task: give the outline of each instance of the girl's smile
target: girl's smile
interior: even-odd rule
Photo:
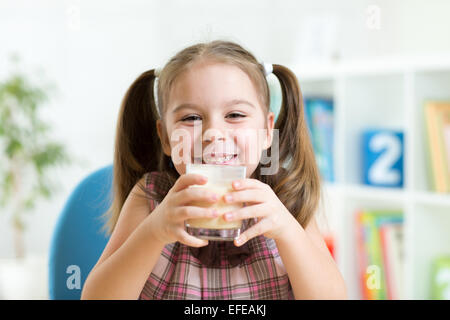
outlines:
[[[233,164],[237,164],[238,155],[237,154],[233,154],[209,153],[210,154],[203,155],[202,163],[207,164],[219,164],[224,165]]]

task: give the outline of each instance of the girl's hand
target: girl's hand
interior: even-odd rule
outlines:
[[[209,208],[204,208],[196,206],[189,206],[189,203],[195,201],[210,202],[211,204],[219,200],[219,196],[208,190],[201,188],[187,188],[193,184],[201,185],[207,183],[207,178],[199,174],[185,174],[180,176],[161,203],[158,205],[148,217],[148,224],[155,237],[160,241],[166,244],[178,241],[188,246],[199,247],[207,245],[208,241],[188,234],[185,229],[185,220],[193,218],[214,218],[218,216],[216,210]]]
[[[256,217],[259,221],[243,233],[235,240],[235,245],[239,246],[251,239],[262,234],[267,237],[277,240],[281,235],[286,233],[291,227],[300,226],[295,219],[276,195],[270,186],[256,179],[242,179],[233,181],[233,187],[234,191],[224,195],[224,201],[228,203],[234,203],[245,202],[246,206],[235,211],[226,213],[223,218],[228,221],[247,219]]]

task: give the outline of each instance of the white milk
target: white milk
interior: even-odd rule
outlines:
[[[220,215],[215,218],[208,218],[190,219],[186,221],[186,225],[192,228],[215,229],[240,229],[242,225],[242,220],[236,221],[226,221],[222,218],[224,213],[236,210],[243,207],[243,203],[234,203],[230,204],[224,202],[223,197],[226,193],[233,191],[232,184],[233,180],[244,179],[246,176],[246,166],[200,164],[186,164],[186,173],[194,173],[206,176],[208,179],[207,183],[203,185],[192,185],[191,188],[204,188],[217,194],[220,199],[215,203],[199,201],[200,202],[192,202],[191,205],[209,208],[215,208]]]
[[[207,218],[191,219],[186,221],[187,225],[188,223],[190,227],[200,228],[217,229],[226,229],[241,228],[242,224],[242,220],[234,221],[228,221],[224,220],[223,215],[224,213],[236,210],[243,207],[243,203],[234,203],[230,204],[223,201],[223,195],[233,190],[231,184],[207,183],[206,185],[200,186],[191,186],[191,188],[203,188],[215,193],[219,196],[219,200],[214,203],[198,201],[200,202],[192,202],[191,205],[202,207],[206,207],[215,208],[220,215],[216,218]]]

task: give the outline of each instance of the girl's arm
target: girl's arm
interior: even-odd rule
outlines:
[[[347,299],[346,286],[344,281],[332,257],[327,248],[313,217],[307,227],[304,230],[294,219],[290,229],[286,230],[276,241],[279,253],[288,274],[291,285],[296,299]]]
[[[81,299],[137,299],[141,292],[149,275],[161,253],[164,244],[154,237],[148,221],[149,209],[148,200],[143,197],[143,191],[136,185],[124,203],[118,222],[99,260],[90,273],[84,284]],[[146,183],[143,177],[138,184]],[[154,211],[158,210],[157,206]]]
[[[85,282],[82,293],[82,299],[134,299],[138,298],[165,245],[178,241],[186,245],[196,247],[204,246],[208,244],[207,240],[197,238],[187,233],[184,227],[184,220],[195,218],[213,218],[219,216],[214,210],[188,205],[192,202],[199,201],[215,203],[219,198],[211,192],[200,188],[189,188],[190,185],[207,183],[207,179],[197,174],[184,174],[178,178],[161,203],[149,214],[149,204],[138,184],[144,184],[144,178],[140,180],[130,193],[125,202],[121,211],[118,222],[102,255]]]
[[[225,213],[224,218],[229,221],[253,218],[258,218],[258,222],[244,232],[235,240],[235,244],[239,246],[251,239],[262,234],[275,240],[280,255],[289,277],[296,299],[346,299],[346,287],[342,277],[319,231],[314,216],[304,229],[280,200],[270,186],[256,179],[242,179],[233,182],[233,191],[224,196],[225,201],[231,203],[240,203],[244,202],[248,205],[233,212]]]

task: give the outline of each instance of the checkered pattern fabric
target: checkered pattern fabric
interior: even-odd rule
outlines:
[[[219,267],[206,267],[197,258],[193,256],[189,247],[179,242],[171,243],[165,246],[140,295],[140,299],[219,299],[223,300],[230,299],[268,299],[272,300],[279,299],[293,299],[292,289],[287,274],[280,257],[274,240],[261,236],[248,241],[251,253],[240,265],[232,267],[226,258],[223,243],[218,244],[222,259]],[[146,174],[146,188],[155,188],[153,181],[158,172],[151,172]],[[159,204],[156,200],[150,200],[151,211]]]

